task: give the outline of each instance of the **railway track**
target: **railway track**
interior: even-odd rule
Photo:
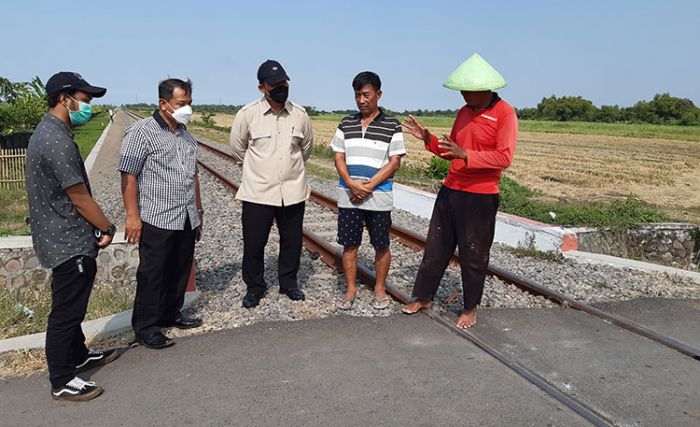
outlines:
[[[617,315],[586,304],[494,265],[489,265],[489,274],[532,294],[544,297],[562,305],[576,309],[637,335],[644,337],[681,353],[696,360],[700,360],[700,350],[672,338],[657,333],[650,329]],[[509,368],[590,422],[595,425],[611,425],[608,419],[557,388],[538,375],[506,356],[483,340],[469,331],[456,328],[452,320],[434,309],[422,312],[457,335],[468,340]],[[313,218],[312,224],[305,220],[304,245],[310,252],[315,253],[328,265],[339,270],[341,266],[342,247],[327,241],[335,237],[336,214],[337,208],[335,200],[323,194],[313,191],[311,195],[311,203],[307,203],[306,218]],[[425,238],[400,226],[392,225],[391,234],[405,245],[415,250],[423,250]],[[235,193],[237,185],[227,173],[219,171],[212,165],[198,159],[199,166],[222,182]],[[373,286],[375,279],[374,272],[361,262],[358,266],[358,279],[368,286]],[[393,298],[402,303],[408,303],[411,299],[410,295],[404,290],[387,283],[387,291]],[[230,162],[233,160],[231,155],[225,150],[200,142],[200,147]],[[452,262],[458,264],[460,255],[454,253]],[[141,118],[132,112],[126,112],[135,119]]]
[[[580,302],[562,293],[546,287],[532,280],[525,278],[491,263],[488,270],[489,274],[503,281],[514,285],[522,290],[537,296],[542,296],[563,306],[575,309],[665,346],[681,353],[696,360],[700,360],[700,350],[682,342],[656,332],[644,326],[623,317],[598,308],[592,305]],[[422,251],[425,244],[425,237],[417,234],[405,228],[392,224],[391,234],[403,244],[416,250]],[[315,203],[337,213],[336,200],[316,191],[312,191],[310,198]],[[225,150],[200,142],[200,146],[213,153],[229,161],[233,161],[232,156]],[[321,226],[330,222],[335,225],[336,217],[314,212],[314,215],[319,215],[323,218],[320,222]],[[410,301],[410,297],[402,291],[398,290],[394,298],[403,303]],[[225,178],[209,166],[199,160],[200,166],[220,179]],[[366,285],[373,285],[374,279],[363,273],[360,277]],[[322,231],[315,237],[327,237],[332,238],[336,235]],[[456,252],[452,258],[452,265],[459,265],[459,256]],[[319,221],[315,221],[317,226]]]

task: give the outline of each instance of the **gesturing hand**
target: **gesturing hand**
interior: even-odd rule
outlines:
[[[444,151],[440,153],[440,156],[448,160],[460,159],[467,160],[467,154],[465,150],[454,142],[448,135],[444,134],[443,133],[443,137],[439,140],[438,148]]]
[[[430,131],[424,126],[420,122],[417,118],[409,114],[402,124],[403,128],[417,139],[421,140],[426,144],[430,142]]]

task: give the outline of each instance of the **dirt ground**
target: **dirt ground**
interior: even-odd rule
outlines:
[[[631,194],[664,210],[675,220],[700,223],[700,143],[689,141],[555,133],[520,132],[514,160],[507,174],[519,183],[542,193],[546,199],[566,201],[603,201],[626,196]],[[409,165],[426,165],[432,155],[423,149],[423,144],[412,137],[407,137],[407,156],[403,163]],[[337,125],[336,121],[313,119],[315,143],[329,145]],[[230,126],[235,115],[218,113],[213,117],[217,125]],[[431,128],[433,134],[449,133],[448,128]]]

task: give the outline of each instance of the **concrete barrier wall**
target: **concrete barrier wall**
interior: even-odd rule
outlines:
[[[627,230],[600,230],[585,228],[575,229],[579,240],[579,250],[626,258],[646,260],[664,265],[685,267],[698,265],[698,252],[700,248],[700,229],[697,225],[680,223],[662,223],[658,224],[642,224]]]
[[[33,249],[30,236],[0,237],[0,291],[16,291],[25,288],[39,289],[50,284],[51,276],[51,270],[41,267]],[[103,283],[121,283],[135,281],[136,271],[139,262],[138,249],[135,245],[130,245],[122,239],[115,238],[115,242],[98,254],[96,282]]]

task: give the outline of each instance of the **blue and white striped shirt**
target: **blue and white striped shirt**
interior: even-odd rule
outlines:
[[[369,179],[388,163],[391,156],[402,156],[406,154],[401,125],[399,120],[380,111],[379,115],[373,120],[363,132],[360,112],[354,115],[346,116],[339,124],[331,144],[333,151],[337,153],[345,153],[345,159],[351,179]],[[391,177],[382,183],[376,186],[371,196],[356,204],[350,202],[352,194],[343,180],[339,179],[338,206],[344,208],[355,208],[378,211],[393,210],[393,179]]]

